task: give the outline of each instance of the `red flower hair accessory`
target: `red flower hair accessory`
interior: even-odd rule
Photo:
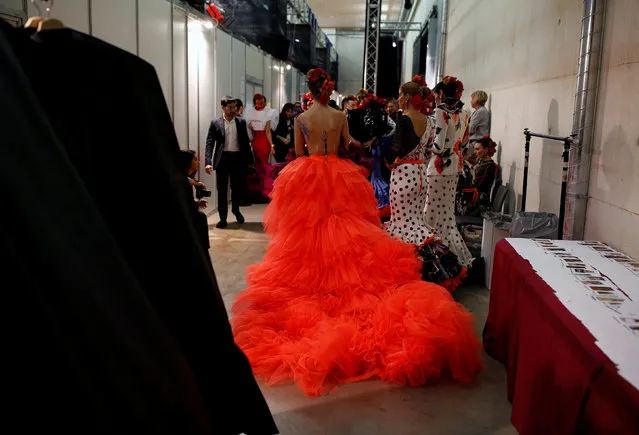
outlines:
[[[319,100],[320,104],[326,105],[329,101],[331,96],[334,91],[335,87],[335,82],[330,79],[330,77],[327,77],[324,82],[321,88],[320,93]]]
[[[312,106],[313,102],[313,98],[312,93],[308,92],[303,96],[302,100],[302,104],[301,105],[303,110],[306,111]]]
[[[385,106],[388,100],[380,98],[370,93],[358,103],[358,108],[362,108],[366,107],[373,102],[375,102],[381,106]]]
[[[482,145],[486,150],[487,154],[491,157],[496,153],[496,149],[497,145],[488,135],[483,136],[478,142],[482,144]]]
[[[324,78],[324,80],[320,89],[320,94],[318,99],[321,104],[326,105],[329,101],[332,94],[335,88],[335,81],[332,81],[328,73],[324,70],[320,68],[314,68],[307,73],[309,83],[315,83]]]
[[[426,83],[423,77],[419,75],[415,75],[411,81],[417,84],[421,87],[425,87],[426,85]]]
[[[454,89],[454,95],[448,95],[449,98],[459,99],[462,97],[464,89],[463,83],[454,76],[445,76],[441,81],[448,87]]]

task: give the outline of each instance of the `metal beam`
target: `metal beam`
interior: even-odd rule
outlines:
[[[366,5],[365,43],[363,87],[371,93],[377,93],[377,78],[379,50],[379,38],[381,23],[381,12],[382,0],[367,0]]]

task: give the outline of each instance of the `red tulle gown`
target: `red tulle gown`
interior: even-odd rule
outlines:
[[[420,280],[420,262],[413,246],[391,238],[381,229],[372,186],[354,163],[334,156],[300,157],[286,166],[277,179],[264,220],[266,231],[272,238],[262,262],[249,268],[248,288],[239,294],[234,305],[232,322],[236,341],[248,357],[256,375],[270,384],[293,381],[309,396],[320,395],[339,385],[374,377],[393,383],[419,387],[444,375],[465,383],[471,382],[482,366],[481,347],[474,328],[472,316],[443,287]]]

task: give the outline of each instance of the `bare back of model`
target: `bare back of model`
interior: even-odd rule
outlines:
[[[345,114],[328,106],[327,103],[332,91],[332,85],[328,76],[325,71],[317,69],[310,72],[308,86],[313,96],[313,103],[309,110],[299,116],[295,123],[295,138],[296,156],[304,156],[306,144],[310,155],[337,155],[341,144],[347,151],[350,141],[347,122]]]

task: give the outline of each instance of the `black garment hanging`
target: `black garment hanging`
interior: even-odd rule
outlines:
[[[0,194],[2,201],[0,216],[0,272],[3,366],[2,385],[5,398],[3,425],[23,433],[40,433],[63,429],[68,433],[113,434],[211,434],[213,429],[189,366],[172,334],[165,328],[128,266],[65,151],[60,145],[33,94],[4,34],[0,31]]]
[[[276,434],[277,429],[253,376],[247,359],[235,344],[226,312],[213,271],[204,254],[191,218],[195,206],[188,183],[177,167],[179,146],[157,76],[152,66],[137,57],[87,35],[67,28],[36,33],[31,37],[19,30],[11,32],[11,42],[29,81],[54,131],[99,211],[121,254],[121,259],[128,267],[163,322],[175,338],[188,362],[205,403],[216,434]],[[7,34],[12,30],[2,27]],[[99,262],[100,258],[87,258]]]

